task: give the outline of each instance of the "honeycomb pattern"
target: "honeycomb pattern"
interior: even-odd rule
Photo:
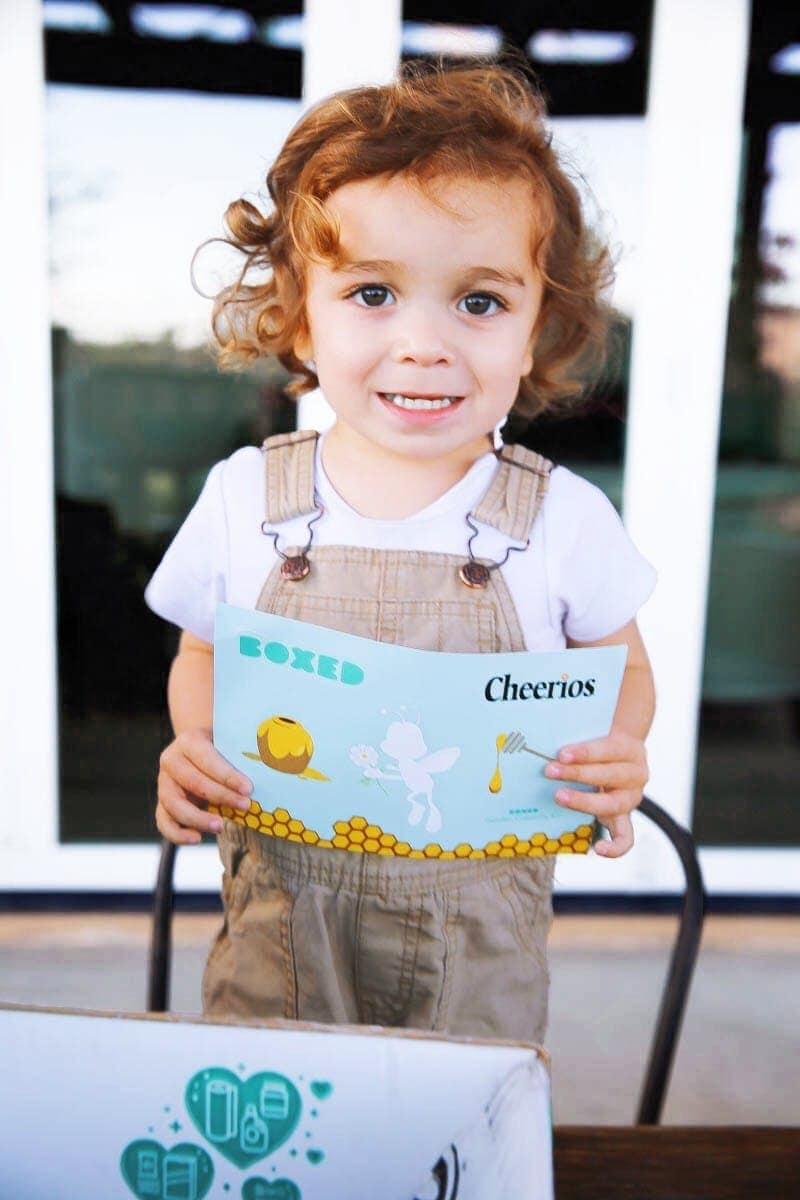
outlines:
[[[549,838],[541,832],[523,840],[509,833],[479,849],[463,842],[451,850],[433,842],[421,849],[412,848],[410,844],[359,816],[334,822],[332,838],[324,838],[281,807],[271,811],[263,810],[255,800],[251,800],[249,812],[244,813],[227,806],[208,806],[210,810],[229,820],[267,835],[325,848],[337,848],[359,853],[365,852],[397,857],[439,859],[444,860],[525,857],[540,857],[553,854],[579,854],[589,852],[593,831],[592,825],[583,825],[556,838]]]

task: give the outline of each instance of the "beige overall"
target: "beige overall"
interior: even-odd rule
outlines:
[[[552,916],[551,893],[555,856],[431,861],[321,848],[263,834],[227,819],[218,840],[225,869],[223,883],[224,922],[210,953],[204,980],[204,1008],[208,1014],[413,1027],[453,1034],[544,1041],[549,981],[545,944]],[[499,569],[491,571],[487,587],[470,589],[459,579],[458,568],[466,562],[467,525],[463,555],[339,546],[310,547],[310,573],[300,581],[287,579],[278,562],[263,586],[256,608],[377,640],[423,649],[456,652],[520,651],[526,648],[515,606]],[[506,447],[491,485],[472,515],[517,542],[528,538],[546,489],[550,463],[522,447]],[[274,437],[265,442],[266,530],[294,516],[314,513],[314,434],[302,433]]]

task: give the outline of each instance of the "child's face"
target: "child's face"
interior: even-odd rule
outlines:
[[[341,222],[342,268],[308,263],[306,313],[311,336],[296,343],[299,358],[314,359],[321,388],[337,417],[337,432],[391,453],[433,460],[486,452],[486,436],[516,401],[521,376],[532,370],[532,333],[541,302],[541,285],[531,259],[532,222],[529,185],[518,179],[498,184],[453,179],[440,187],[443,200],[458,213],[458,220],[432,203],[404,177],[370,179],[343,185],[328,198],[327,207]],[[412,403],[413,397],[434,401],[427,407]]]

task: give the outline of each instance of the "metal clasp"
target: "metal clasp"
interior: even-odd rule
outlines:
[[[505,564],[512,552],[522,552],[530,546],[530,538],[521,546],[509,545],[503,559],[497,562],[484,563],[476,559],[472,551],[472,544],[479,532],[470,512],[466,515],[465,520],[473,531],[468,541],[467,547],[469,561],[461,565],[458,570],[458,574],[460,581],[470,588],[482,589],[488,586],[492,572]]]
[[[307,577],[311,569],[311,565],[307,556],[307,552],[311,547],[313,539],[312,527],[324,515],[324,508],[317,498],[317,506],[316,515],[311,518],[307,525],[308,540],[304,546],[300,548],[295,546],[287,547],[287,552],[282,551],[278,543],[279,533],[267,527],[267,520],[261,523],[261,532],[266,536],[272,537],[275,551],[282,560],[280,571],[282,577],[288,581],[298,582]]]

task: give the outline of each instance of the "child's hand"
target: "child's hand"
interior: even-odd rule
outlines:
[[[243,810],[248,810],[252,782],[238,771],[214,748],[210,732],[204,729],[189,729],[181,732],[161,753],[158,780],[158,800],[156,812],[156,824],[161,834],[175,844],[197,844],[201,839],[201,832],[219,834],[223,823],[221,818],[204,810],[207,804],[226,805]]]
[[[611,833],[611,841],[598,841],[594,848],[597,854],[611,858],[625,854],[633,845],[633,828],[629,813],[640,804],[644,787],[649,777],[645,747],[641,740],[622,730],[612,728],[610,736],[562,747],[556,761],[545,766],[545,773],[549,778],[590,784],[601,790],[597,794],[568,788],[559,788],[554,798],[563,806],[594,814]]]

